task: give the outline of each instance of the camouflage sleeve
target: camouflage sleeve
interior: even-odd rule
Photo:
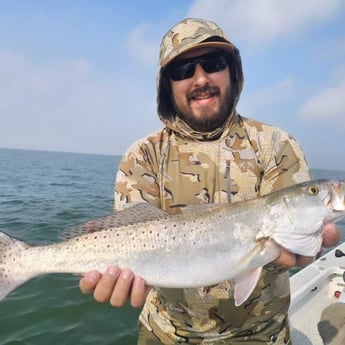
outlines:
[[[262,149],[263,156],[262,158],[264,165],[260,194],[264,195],[269,193],[289,186],[298,183],[310,180],[311,176],[305,156],[300,146],[292,136],[282,130],[272,128],[274,134],[265,138],[270,140],[267,143],[268,150]],[[289,267],[280,266],[273,263],[270,263],[264,266],[264,271],[278,274],[289,271]]]
[[[141,141],[139,141],[132,145],[124,155],[120,163],[116,178],[115,184],[114,201],[115,199],[114,208],[117,210],[121,209],[125,203],[129,203],[141,201],[146,201],[160,208],[160,190],[158,180],[158,159],[155,155],[153,149],[150,149],[150,145]]]
[[[310,173],[308,165],[301,147],[293,137],[281,129],[272,128],[272,135],[266,136],[265,140],[268,141],[263,144],[261,157],[263,168],[260,194],[264,195],[276,190],[284,188],[294,184],[310,180]],[[269,147],[269,149],[264,148]]]

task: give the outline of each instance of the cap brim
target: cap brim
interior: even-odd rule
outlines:
[[[202,48],[217,48],[233,53],[236,48],[235,46],[230,43],[224,42],[213,41],[211,42],[202,42],[197,44],[193,44],[193,46],[189,47],[180,51],[169,60],[163,64],[162,63],[161,67],[165,67],[165,66],[173,61],[177,58],[184,54],[193,50],[199,49]]]

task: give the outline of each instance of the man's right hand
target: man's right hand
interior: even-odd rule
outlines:
[[[134,307],[141,307],[145,302],[148,291],[143,278],[134,275],[132,271],[128,269],[121,270],[118,266],[109,266],[107,270],[102,274],[96,270],[85,273],[79,283],[80,290],[85,294],[93,293],[95,300],[102,303],[109,302],[114,307],[122,307],[129,300],[131,305]]]

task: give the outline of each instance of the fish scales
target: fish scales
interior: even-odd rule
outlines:
[[[104,272],[110,264],[116,264],[123,268],[130,268],[137,275],[142,276],[148,285],[159,287],[184,288],[207,286],[231,279],[234,284],[234,296],[236,305],[243,303],[255,287],[263,266],[276,258],[280,254],[278,244],[297,254],[313,256],[320,250],[322,239],[321,227],[324,222],[337,221],[345,215],[345,181],[317,180],[296,185],[260,198],[231,204],[218,204],[194,205],[184,208],[182,214],[170,215],[146,203],[129,205],[126,209],[108,217],[104,217],[77,226],[70,231],[72,237],[60,242],[42,246],[33,246],[0,232],[0,300],[19,285],[37,275],[49,273],[83,273],[93,269]]]
[[[27,264],[26,270],[35,270],[40,273],[59,272],[66,272],[79,273],[96,268],[103,271],[114,262],[121,267],[130,267],[136,274],[145,276],[147,283],[160,286],[179,287],[201,286],[209,281],[207,277],[218,266],[224,266],[224,260],[231,249],[233,257],[238,250],[238,257],[255,246],[255,231],[247,232],[251,236],[246,236],[247,247],[243,247],[245,233],[242,228],[240,232],[233,231],[232,227],[237,227],[241,215],[237,212],[237,222],[229,225],[224,216],[225,210],[221,207],[220,209],[191,215],[185,214],[167,217],[153,221],[140,223],[104,230],[83,235],[58,244],[39,247],[28,247],[23,254],[22,262]],[[247,216],[248,211],[242,210],[243,218]],[[237,248],[227,243],[240,243]],[[236,241],[237,234],[241,236],[242,240]],[[227,265],[227,271],[231,268]]]

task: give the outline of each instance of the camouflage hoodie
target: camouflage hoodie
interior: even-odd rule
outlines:
[[[178,213],[180,205],[204,203],[233,202],[257,197],[287,186],[310,179],[308,167],[301,149],[297,142],[285,131],[239,115],[235,110],[243,85],[243,79],[240,55],[237,49],[215,23],[200,19],[188,18],[175,25],[162,39],[157,87],[158,114],[164,124],[164,128],[134,143],[125,154],[120,164],[116,180],[115,193],[115,206],[119,210],[125,202],[146,201],[170,213]],[[285,270],[268,265],[263,271],[262,277],[248,301],[238,307],[234,305],[232,283],[228,281],[212,286],[195,289],[152,289],[140,316],[139,329],[139,344],[250,344],[291,344],[287,316],[290,296],[288,274]],[[209,133],[195,131],[179,118],[171,102],[169,82],[164,74],[166,66],[174,59],[188,50],[205,46],[223,49],[232,55],[230,66],[232,81],[231,95],[233,106],[227,120],[220,127]]]

